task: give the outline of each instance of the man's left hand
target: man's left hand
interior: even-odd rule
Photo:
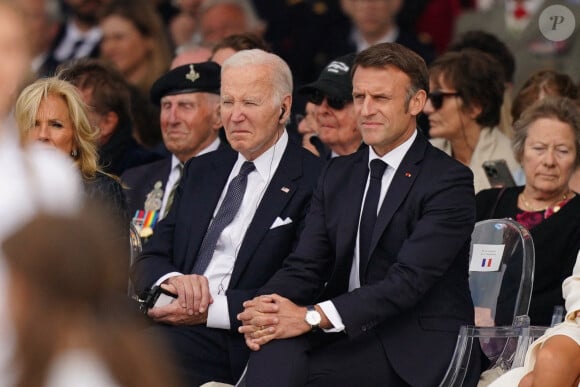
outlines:
[[[272,293],[272,295],[260,296],[248,301],[243,304],[245,310],[238,315],[238,320],[242,321],[244,325],[239,328],[239,332],[244,334],[246,342],[249,348],[255,351],[260,349],[261,346],[274,339],[278,339],[289,338],[299,336],[310,331],[311,327],[305,322],[306,308],[296,305],[288,299]]]

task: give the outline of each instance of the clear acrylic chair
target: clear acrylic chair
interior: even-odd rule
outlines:
[[[534,247],[532,238],[528,230],[512,219],[490,219],[476,223],[472,236],[470,256],[469,279],[470,289],[475,309],[475,326],[463,326],[460,330],[455,350],[449,367],[440,387],[461,387],[472,364],[470,356],[475,345],[479,345],[494,367],[500,367],[503,372],[514,366],[522,365],[528,345],[543,333],[546,327],[531,327],[527,314],[529,307],[533,284],[534,262]]]
[[[131,267],[142,250],[142,243],[137,228],[131,223],[129,227],[129,231],[130,257],[129,267]],[[131,298],[135,298],[136,296],[133,286],[131,281],[129,279],[128,288],[128,294]]]

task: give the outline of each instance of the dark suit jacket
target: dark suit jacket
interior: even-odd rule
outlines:
[[[144,209],[144,204],[148,193],[152,191],[156,182],[161,180],[162,184],[162,189],[165,189],[171,167],[171,157],[167,157],[160,160],[144,165],[126,170],[121,176],[122,181],[125,186],[125,190],[130,216],[133,217],[136,211]]]
[[[128,169],[121,175],[121,179],[126,187],[126,194],[130,217],[133,217],[136,211],[144,209],[144,204],[148,194],[152,191],[156,182],[160,181],[162,185],[161,189],[165,190],[171,169],[171,155],[169,152],[168,156],[160,160],[152,162],[136,167]],[[219,148],[230,146],[227,142],[222,141]]]
[[[361,288],[348,293],[348,284],[363,196],[368,173],[368,148],[351,155],[330,160],[322,173],[312,201],[304,232],[294,253],[286,260],[284,265],[258,293],[263,294],[276,293],[289,298],[299,305],[306,305],[329,299],[334,303],[346,327],[345,332],[350,338],[374,333],[381,341],[387,356],[397,373],[410,385],[435,386],[440,382],[450,362],[461,324],[473,324],[473,308],[468,285],[468,266],[470,239],[475,217],[473,178],[470,170],[433,147],[419,134],[397,170],[380,210],[371,244],[369,261],[362,269]]]
[[[239,324],[235,316],[242,311],[242,302],[253,297],[257,291],[282,264],[285,259],[295,246],[302,228],[313,190],[321,168],[321,160],[290,140],[278,167],[254,215],[238,253],[227,292],[231,330],[223,333],[228,335],[233,359],[239,375],[247,360],[248,352],[242,337],[237,331]],[[144,291],[165,274],[177,271],[187,274],[191,273],[199,249],[219,199],[238,154],[228,147],[192,159],[186,163],[183,176],[172,207],[167,217],[158,224],[156,231],[133,267],[132,276],[138,294]],[[277,217],[293,219],[292,223],[272,229],[269,229]]]

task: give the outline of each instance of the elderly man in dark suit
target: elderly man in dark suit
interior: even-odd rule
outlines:
[[[417,54],[396,43],[382,43],[366,49],[356,57],[353,69],[353,96],[358,124],[368,148],[348,156],[331,159],[322,173],[319,186],[314,193],[304,232],[294,253],[259,292],[259,296],[245,303],[245,311],[239,315],[248,346],[255,351],[250,357],[247,380],[249,386],[355,386],[436,386],[441,381],[450,362],[461,324],[473,324],[474,312],[468,285],[468,267],[470,239],[475,217],[473,176],[469,169],[431,146],[417,128],[416,119],[427,99],[428,75],[425,63]]]
[[[150,308],[147,315],[160,324],[151,329],[169,341],[188,386],[196,386],[211,380],[233,384],[239,377],[246,363],[249,351],[237,329],[240,325],[235,316],[242,311],[242,303],[254,296],[256,292],[282,264],[297,242],[321,166],[321,161],[305,149],[291,142],[285,129],[291,109],[292,97],[292,77],[289,67],[280,57],[260,50],[242,50],[226,60],[222,67],[220,113],[230,147],[190,159],[185,165],[184,174],[168,216],[158,224],[157,230],[134,265],[132,275],[136,289],[140,293],[157,284],[178,297],[168,305]]]
[[[213,62],[202,63],[179,66],[159,78],[151,88],[151,100],[161,107],[160,120],[163,139],[166,148],[171,152],[171,156],[156,162],[128,170],[120,177],[128,188],[126,193],[133,222],[143,238],[148,238],[152,235],[156,223],[167,215],[174,199],[176,189],[181,178],[184,163],[189,159],[218,149],[222,144],[218,135],[221,125],[219,112],[220,66]]]

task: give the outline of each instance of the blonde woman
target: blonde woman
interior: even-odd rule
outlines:
[[[119,220],[128,229],[129,221],[127,205],[122,187],[117,178],[100,171],[96,143],[98,135],[97,128],[92,126],[88,117],[87,107],[83,102],[77,89],[71,84],[55,77],[39,79],[22,90],[16,102],[15,111],[15,116],[20,133],[21,140],[24,145],[35,142],[58,150],[69,156],[80,172],[87,197],[91,200],[102,202],[115,215],[113,219]]]

